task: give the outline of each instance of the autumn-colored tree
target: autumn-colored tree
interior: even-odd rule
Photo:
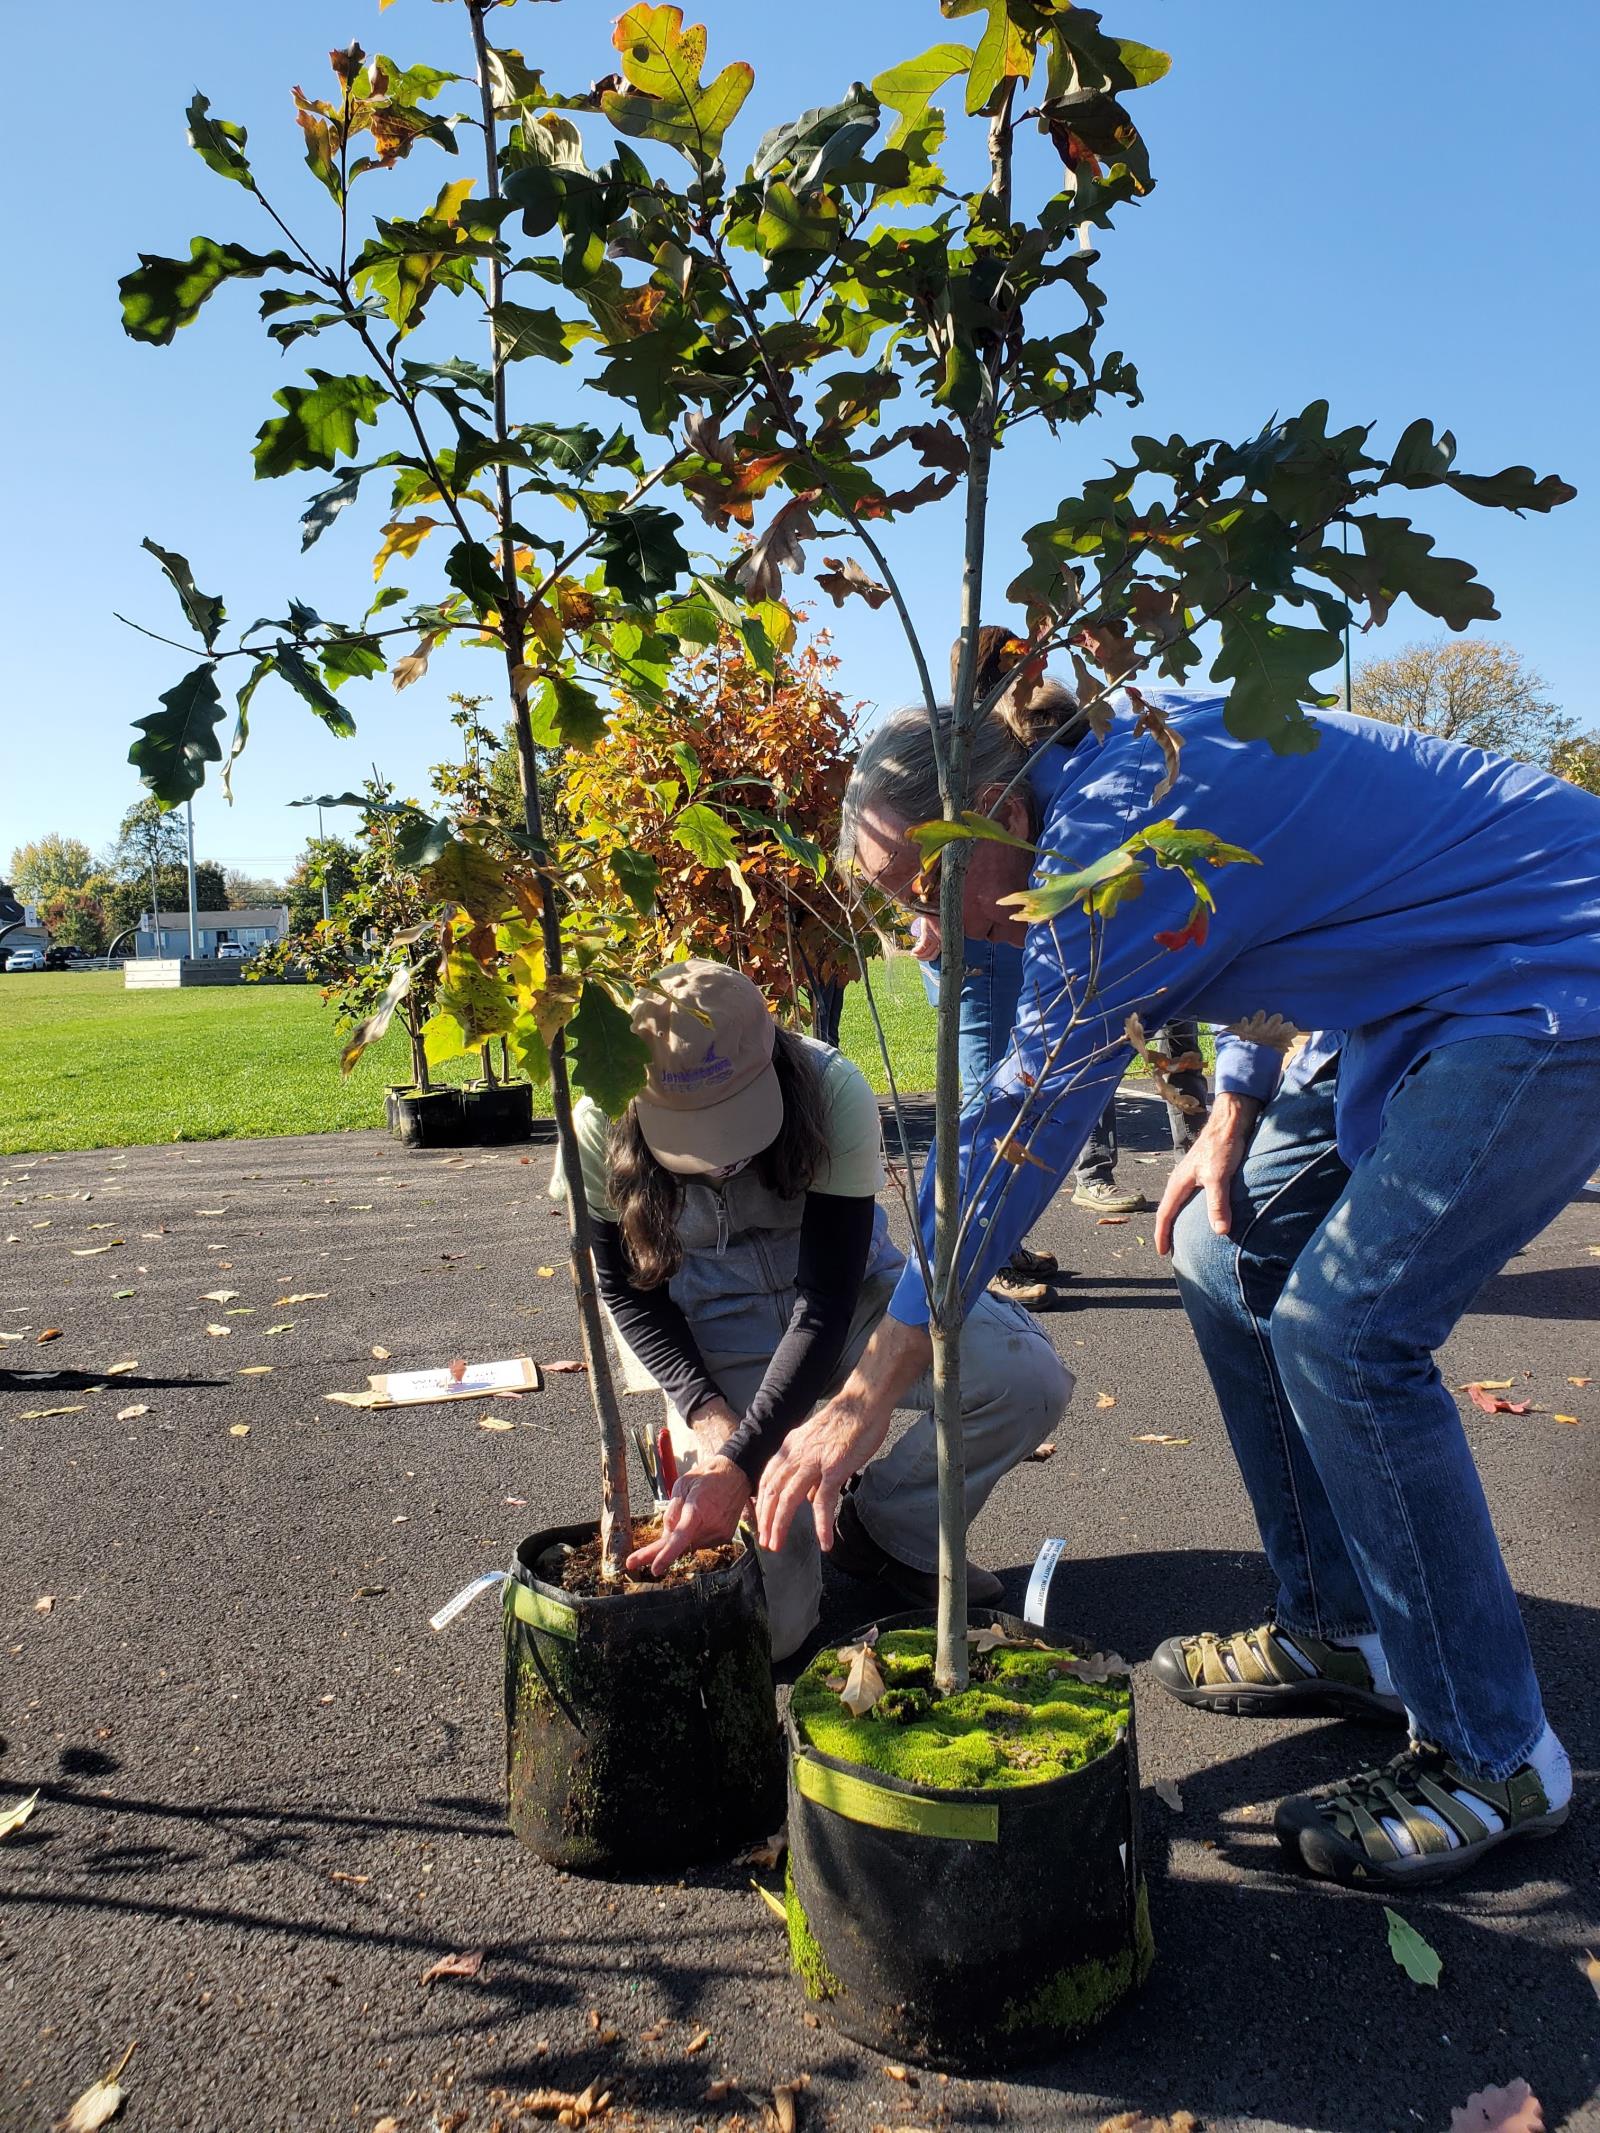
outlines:
[[[689,648],[659,702],[631,704],[589,754],[563,757],[554,776],[557,801],[575,831],[611,858],[627,848],[657,868],[652,923],[636,941],[639,978],[668,959],[675,945],[734,964],[828,1041],[836,1041],[842,988],[856,972],[848,938],[830,919],[814,855],[834,844],[855,722],[833,682],[839,663],[825,633],[772,659],[770,673],[756,663],[742,638],[724,627],[713,644]],[[791,836],[786,846],[749,821],[751,810],[778,822]],[[624,896],[625,869],[615,893]]]
[[[1583,790],[1600,795],[1600,730],[1562,740],[1553,750],[1549,767],[1559,776]]]
[[[1468,637],[1413,642],[1390,656],[1363,663],[1354,673],[1353,709],[1361,715],[1551,767],[1555,751],[1571,737],[1578,723],[1545,695],[1547,685],[1512,646],[1493,640]]]
[[[54,891],[85,888],[97,869],[90,847],[78,839],[51,832],[12,849],[9,880],[23,902],[36,903],[44,900]]]

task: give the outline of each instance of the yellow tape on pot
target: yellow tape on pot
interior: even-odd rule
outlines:
[[[998,1807],[942,1800],[896,1791],[805,1756],[797,1756],[794,1765],[797,1786],[804,1797],[855,1822],[937,1838],[993,1843],[998,1841]]]
[[[512,1580],[510,1585],[512,1612],[521,1620],[550,1634],[571,1640],[576,1638],[576,1613],[574,1609],[550,1598],[518,1580]]]

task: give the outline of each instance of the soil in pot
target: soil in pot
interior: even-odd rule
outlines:
[[[508,1814],[514,1834],[542,1860],[574,1871],[601,1874],[647,1871],[653,1880],[688,1863],[729,1854],[774,1830],[782,1819],[783,1773],[763,1585],[754,1551],[739,1541],[685,1560],[680,1575],[607,1587],[598,1581],[596,1527],[588,1524],[535,1533],[516,1550],[504,1597]]]
[[[464,1139],[475,1145],[496,1145],[531,1139],[533,1121],[532,1084],[525,1082],[469,1084],[460,1093]]]
[[[387,1095],[391,1130],[406,1146],[421,1147],[460,1146],[464,1131],[459,1091],[454,1088],[422,1090],[413,1087],[392,1089]]]
[[[1154,1954],[1137,1846],[1137,1777],[1131,1685],[1125,1673],[1084,1680],[1087,1644],[1041,1643],[1019,1619],[975,1611],[974,1618],[1012,1640],[974,1655],[970,1689],[945,1699],[933,1689],[933,1631],[923,1616],[884,1626],[875,1656],[885,1687],[870,1711],[854,1716],[840,1699],[852,1665],[849,1651],[823,1651],[795,1684],[790,1703],[790,1874],[787,1907],[792,1959],[806,1991],[845,2033],[874,2048],[929,2065],[982,2069],[1055,2052],[1098,2026],[1142,1981]]]

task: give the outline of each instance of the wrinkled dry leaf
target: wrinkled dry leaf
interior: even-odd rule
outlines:
[[[123,1246],[124,1240],[117,1239],[95,1247],[83,1248],[72,1248],[71,1256],[97,1256]]]
[[[0,1840],[22,1828],[33,1815],[37,1807],[39,1796],[37,1789],[14,1806],[0,1812]]]
[[[126,1358],[109,1365],[104,1374],[108,1377],[112,1377],[131,1374],[137,1370],[139,1366],[137,1358]]]
[[[52,1595],[46,1594],[39,1597],[34,1603],[33,1612],[42,1615],[48,1615],[53,1612],[56,1598]]]
[[[1225,1026],[1228,1033],[1249,1043],[1278,1050],[1285,1053],[1292,1049],[1300,1034],[1296,1025],[1279,1015],[1258,1011]]]
[[[381,1396],[372,1391],[361,1393],[332,1392],[323,1396],[327,1401],[361,1409],[380,1407],[385,1404]]]
[[[85,1411],[84,1405],[60,1406],[37,1410],[23,1411],[18,1418],[24,1420],[43,1419],[81,1413]]]
[[[1174,1813],[1184,1813],[1184,1805],[1180,1789],[1176,1782],[1162,1777],[1152,1781],[1152,1790],[1161,1801]]]
[[[1449,2133],[1544,2133],[1545,2124],[1542,2107],[1525,2080],[1518,2078],[1504,2087],[1489,2087],[1470,2096],[1465,2104],[1452,2110]]]
[[[205,1331],[210,1337],[230,1337],[233,1329],[215,1322],[206,1324]]]
[[[1588,1376],[1569,1376],[1566,1381],[1576,1388],[1585,1388],[1593,1383],[1593,1379]]]
[[[771,1891],[752,1880],[750,1885],[761,1899],[780,1921],[787,1922],[787,1913],[784,1903]]]
[[[731,2095],[737,2093],[738,2085],[731,2077],[717,2077],[708,2083],[704,2095],[704,2100],[708,2102],[723,2102]]]
[[[711,2032],[707,2029],[701,2029],[685,2044],[684,2049],[686,2055],[694,2055],[701,2051],[711,2040]]]
[[[513,1421],[495,1417],[487,1417],[479,1420],[478,1425],[479,1429],[492,1432],[512,1431],[516,1426]]]
[[[851,1663],[845,1686],[841,1693],[841,1701],[853,1717],[860,1718],[868,1714],[885,1691],[886,1684],[872,1647],[864,1644],[853,1648]]]
[[[779,1829],[763,1843],[756,1845],[736,1857],[734,1864],[752,1865],[765,1870],[774,1869],[780,1864],[788,1848],[788,1830],[786,1821]]]
[[[1129,1671],[1127,1662],[1116,1653],[1094,1653],[1060,1664],[1056,1670],[1060,1673],[1080,1680],[1091,1685],[1103,1683],[1112,1678],[1126,1676]]]
[[[229,1434],[235,1437],[242,1437],[250,1434],[250,1424],[237,1423],[230,1426]]]
[[[1097,1394],[1096,1407],[1100,1410],[1108,1410],[1114,1408],[1117,1404],[1115,1395],[1102,1391]]]
[[[1109,1215],[1098,1219],[1096,1226],[1126,1226],[1131,1218],[1126,1215]]]
[[[285,1333],[293,1329],[294,1322],[283,1322],[263,1329],[264,1335],[271,1336]]]
[[[151,1412],[148,1404],[135,1404],[118,1411],[116,1419],[122,1421],[139,1418]]]
[[[455,1953],[444,1956],[422,1973],[420,1982],[426,1985],[442,1978],[473,1978],[481,1971],[486,1955],[481,1950],[468,1953]]]
[[[1429,1943],[1392,1908],[1385,1906],[1390,1951],[1395,1961],[1416,1984],[1436,1989],[1442,1972],[1442,1960]]]
[[[204,1292],[203,1300],[211,1300],[220,1303],[228,1303],[234,1301],[242,1292],[235,1291],[230,1289],[221,1289],[211,1292]]]
[[[339,1870],[332,1870],[329,1877],[332,1882],[351,1885],[366,1885],[370,1880],[370,1876],[363,1874],[357,1874]]]
[[[120,2084],[120,2079],[136,2047],[131,2043],[120,2061],[110,2074],[97,2081],[79,2096],[65,2117],[55,2123],[54,2133],[94,2133],[117,2116],[126,2098],[126,2092]]]
[[[37,1343],[41,1344],[54,1341],[62,1337],[62,1329],[50,1327],[40,1332],[37,1338]]]
[[[1514,1381],[1510,1380],[1498,1381],[1470,1381],[1457,1387],[1457,1392],[1470,1392],[1474,1386],[1483,1391],[1501,1391],[1509,1389]]]
[[[992,1626],[980,1629],[968,1627],[967,1640],[974,1656],[980,1656],[998,1648],[1010,1647],[1012,1641],[1002,1629]]]
[[[298,1292],[278,1297],[275,1301],[277,1306],[291,1306],[314,1300],[328,1300],[329,1292]]]
[[[612,2099],[609,2091],[601,2092],[597,2081],[578,2093],[549,2089],[529,2092],[519,2099],[518,2110],[535,2118],[555,2119],[566,2126],[580,2126],[605,2113]]]
[[[1153,2119],[1138,2111],[1123,2112],[1103,2122],[1097,2133],[1199,2133],[1199,2123],[1191,2112],[1180,2110],[1165,2118]]]
[[[1142,1443],[1172,1446],[1184,1446],[1190,1444],[1190,1439],[1173,1435],[1160,1433],[1143,1433],[1128,1440],[1133,1443]]]
[[[1580,1417],[1561,1413],[1553,1413],[1552,1418],[1556,1423],[1570,1425],[1580,1425]]]
[[[194,1211],[198,1216],[211,1217],[220,1217],[225,1215],[231,1210],[225,1208],[201,1208]]]
[[[859,594],[871,609],[877,609],[891,598],[889,589],[871,577],[855,559],[824,556],[825,569],[817,573],[816,583],[828,594],[836,606],[843,606],[850,594]]]
[[[386,1347],[379,1345],[373,1345],[370,1350],[371,1357],[378,1360],[390,1360],[391,1351]]]
[[[797,2133],[798,2119],[798,2096],[808,2084],[808,2077],[802,2075],[797,2080],[775,2084],[773,2092],[772,2107],[779,2133]]]
[[[1026,1455],[1028,1462],[1043,1463],[1055,1455],[1057,1448],[1053,1441],[1044,1441]]]
[[[1591,1950],[1586,1950],[1584,1960],[1579,1966],[1598,1996],[1600,1996],[1600,1960]]]
[[[1491,1415],[1503,1413],[1522,1415],[1532,1412],[1532,1403],[1528,1401],[1515,1402],[1502,1397],[1499,1391],[1480,1383],[1470,1383],[1464,1388],[1475,1407]]]
[[[273,1366],[258,1365],[242,1367],[237,1374],[242,1375],[258,1375],[271,1374]]]

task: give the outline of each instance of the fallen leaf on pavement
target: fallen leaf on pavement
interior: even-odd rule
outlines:
[[[237,1423],[230,1426],[229,1434],[236,1437],[241,1437],[250,1434],[250,1424]]]
[[[541,1266],[536,1269],[538,1278],[545,1279],[553,1278],[554,1271],[553,1267],[547,1266]]]
[[[777,1831],[762,1843],[737,1856],[733,1863],[740,1865],[752,1865],[769,1871],[779,1864],[788,1848],[787,1821]]]
[[[1489,1414],[1509,1413],[1519,1415],[1527,1414],[1531,1409],[1531,1402],[1514,1402],[1501,1397],[1498,1390],[1480,1383],[1470,1383],[1464,1388],[1475,1407]]]
[[[1586,1950],[1584,1960],[1579,1967],[1587,1977],[1596,1994],[1600,1997],[1600,1960],[1592,1951]]]
[[[40,1794],[36,1790],[12,1808],[0,1812],[0,1840],[23,1827],[35,1812]]]
[[[391,1352],[388,1348],[378,1345],[373,1345],[370,1350],[371,1357],[378,1360],[386,1360],[390,1358]]]
[[[1579,1417],[1562,1413],[1554,1413],[1552,1418],[1556,1423],[1571,1425],[1577,1425],[1581,1422]]]
[[[798,2096],[808,2084],[808,2077],[803,2075],[796,2081],[775,2084],[773,2092],[773,2111],[780,2133],[796,2133],[798,2121]]]
[[[127,1358],[109,1365],[104,1374],[108,1377],[131,1374],[138,1370],[138,1358]]]
[[[1592,1384],[1593,1380],[1590,1376],[1569,1376],[1566,1381],[1571,1385],[1577,1388],[1584,1388]]]
[[[1436,1989],[1442,1969],[1442,1960],[1428,1942],[1390,1907],[1385,1906],[1389,1944],[1394,1960],[1415,1983]]]
[[[1514,1381],[1509,1380],[1499,1381],[1469,1381],[1457,1387],[1457,1391],[1471,1391],[1475,1384],[1479,1390],[1491,1391],[1501,1391],[1509,1389]]]
[[[136,1293],[133,1289],[124,1289],[114,1292],[114,1296],[116,1300],[124,1300],[133,1298]]]
[[[135,1404],[118,1411],[116,1419],[122,1421],[139,1418],[150,1412],[149,1406],[145,1404]]]
[[[363,1874],[356,1874],[338,1870],[332,1870],[329,1877],[332,1882],[354,1885],[366,1885],[370,1880],[370,1876]]]
[[[474,1951],[469,1953],[455,1953],[444,1956],[422,1973],[421,1982],[426,1985],[441,1978],[473,1978],[481,1971],[485,1958],[484,1951]]]
[[[685,2044],[684,2049],[686,2055],[694,2055],[701,2051],[711,2040],[711,2032],[707,2029],[701,2029]]]
[[[293,1329],[294,1322],[285,1322],[263,1329],[264,1335],[269,1336],[285,1333]]]
[[[49,1615],[53,1610],[55,1603],[54,1595],[42,1595],[35,1601],[33,1610],[36,1614]]]
[[[222,1303],[232,1302],[242,1293],[229,1289],[221,1289],[211,1292],[204,1292],[203,1300],[210,1300]]]
[[[546,1374],[560,1374],[581,1373],[587,1368],[583,1361],[570,1359],[545,1363],[540,1366]]]
[[[23,1420],[44,1419],[82,1413],[85,1409],[83,1404],[67,1406],[60,1406],[37,1410],[23,1411],[18,1418]]]
[[[601,2091],[597,2081],[579,2093],[545,2089],[531,2092],[519,2099],[519,2110],[537,2118],[553,2118],[568,2126],[580,2126],[605,2113],[612,2099],[609,2091]]]
[[[314,1300],[328,1300],[329,1292],[300,1292],[282,1296],[274,1300],[278,1306],[291,1306]]]
[[[1489,2087],[1470,2096],[1465,2105],[1452,2109],[1449,2133],[1545,2133],[1542,2107],[1524,2079],[1517,2079],[1503,2088]]]
[[[1037,1446],[1026,1455],[1027,1462],[1042,1463],[1054,1456],[1057,1448],[1053,1441],[1045,1441]]]
[[[372,2133],[401,2133],[400,2122],[391,2115],[385,2117],[378,2121],[372,2129]]]
[[[1186,1446],[1192,1441],[1185,1437],[1159,1433],[1145,1433],[1132,1437],[1129,1441],[1134,1443],[1155,1444],[1171,1446]]]
[[[513,1430],[516,1426],[513,1421],[494,1417],[487,1417],[479,1420],[478,1427],[482,1430],[493,1432],[501,1432]]]
[[[96,1247],[80,1248],[72,1248],[71,1256],[97,1256],[122,1246],[124,1240],[117,1239]]]
[[[1114,1395],[1102,1391],[1097,1396],[1096,1404],[1098,1409],[1107,1410],[1115,1407],[1117,1403]]]
[[[194,1211],[198,1216],[211,1217],[220,1217],[226,1215],[230,1210],[225,1207],[222,1208],[199,1208]]]
[[[205,1330],[210,1337],[231,1337],[232,1328],[213,1322],[206,1325]]]
[[[242,1375],[254,1375],[271,1374],[273,1366],[258,1365],[242,1367],[237,1374]]]
[[[1184,1813],[1184,1805],[1180,1788],[1173,1780],[1162,1778],[1152,1780],[1152,1789],[1158,1798],[1174,1813]]]
[[[708,2102],[722,2102],[737,2091],[738,2085],[731,2077],[718,2077],[708,2082],[703,2099]]]
[[[94,2133],[118,2115],[126,2096],[119,2079],[136,2047],[131,2043],[122,2059],[109,2075],[94,2083],[79,2096],[65,2117],[57,2122],[54,2133]]]
[[[41,1344],[53,1341],[62,1337],[62,1329],[56,1328],[45,1328],[37,1337],[37,1342]]]
[[[750,1885],[765,1904],[781,1921],[787,1922],[787,1912],[784,1904],[775,1894],[752,1879]]]
[[[1180,2109],[1168,2118],[1152,2119],[1137,2111],[1120,2113],[1102,2123],[1097,2133],[1198,2133],[1198,2122],[1192,2113]]]
[[[1131,1218],[1123,1214],[1098,1218],[1097,1226],[1125,1226]]]

